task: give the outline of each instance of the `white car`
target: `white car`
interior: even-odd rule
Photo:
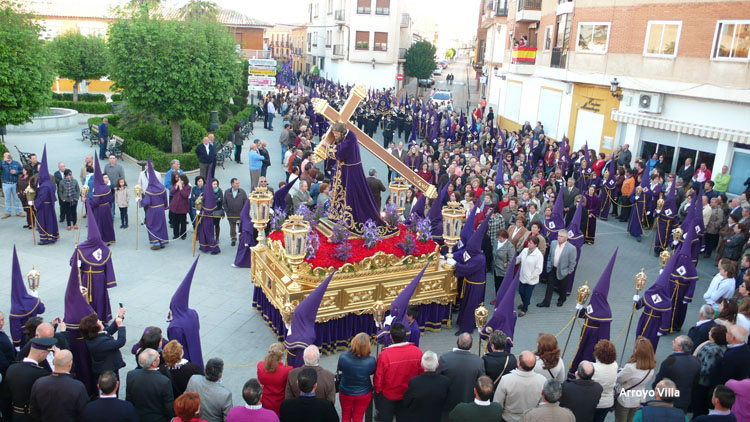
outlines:
[[[440,76],[442,74],[442,70],[441,67],[438,66],[433,72],[433,75]]]
[[[437,91],[430,97],[430,101],[435,104],[439,107],[445,107],[450,110],[453,108],[452,103],[452,95],[450,91],[444,91],[440,90],[442,91]]]

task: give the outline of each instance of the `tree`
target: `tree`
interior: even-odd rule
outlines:
[[[218,15],[218,8],[216,4],[210,1],[202,0],[191,0],[180,9],[183,18],[187,20],[192,19],[202,19],[215,20]]]
[[[111,74],[115,88],[123,90],[124,96],[135,109],[153,113],[162,118],[170,121],[172,133],[172,153],[182,153],[180,120],[216,109],[229,100],[242,73],[240,56],[235,50],[235,40],[217,21],[189,19],[185,21],[167,20],[152,18],[142,11],[137,11],[130,17],[122,17],[111,24],[108,42],[112,69]]]
[[[445,57],[449,59],[454,58],[456,54],[456,50],[453,48],[451,48],[447,50],[445,54]]]
[[[407,76],[422,79],[428,79],[437,67],[436,58],[436,48],[430,43],[426,41],[419,41],[411,46],[406,53],[406,59],[404,65],[404,71]],[[419,89],[419,83],[416,88]]]
[[[0,127],[8,124],[17,125],[30,121],[34,114],[44,106],[50,97],[52,84],[54,79],[43,42],[40,38],[41,27],[34,22],[32,15],[23,11],[16,2],[0,0]]]
[[[76,32],[69,32],[55,38],[48,46],[50,53],[50,57],[54,62],[54,67],[60,77],[73,80],[73,101],[77,102],[80,82],[90,79],[99,79],[107,74],[107,61],[106,44],[103,38],[91,35],[85,36]]]

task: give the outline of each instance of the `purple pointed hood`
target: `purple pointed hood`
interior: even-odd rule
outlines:
[[[204,184],[203,197],[203,210],[202,210],[204,214],[211,212],[217,207],[216,200],[216,196],[213,189],[212,182],[213,180],[211,174],[211,166],[210,164],[207,171],[206,180]]]
[[[289,349],[300,348],[304,348],[314,343],[316,338],[315,329],[315,319],[322,300],[329,284],[336,272],[335,270],[304,299],[297,305],[293,313],[291,325],[291,334],[287,335],[284,344]]]
[[[697,236],[694,230],[686,233],[684,242],[680,244],[678,249],[673,253],[677,256],[674,269],[670,275],[671,281],[679,280],[683,283],[687,283],[698,279],[698,275],[696,267],[692,259],[692,247],[690,246]]]
[[[559,192],[554,201],[552,212],[549,217],[545,219],[544,225],[547,232],[547,236],[552,240],[556,240],[558,230],[565,230],[564,206],[561,194]],[[543,214],[544,210],[542,210]]]
[[[416,204],[412,208],[409,217],[410,221],[417,218],[424,218],[424,213],[426,202],[426,195],[422,194],[417,200]]]
[[[497,167],[497,171],[495,179],[495,188],[498,192],[503,188],[504,182],[503,168],[502,151],[498,152]]]
[[[179,286],[173,295],[171,299],[169,307],[172,314],[172,321],[170,322],[170,326],[176,326],[184,328],[184,324],[191,322],[191,313],[196,312],[189,307],[189,301],[190,291],[196,267],[200,256],[197,256],[194,261],[188,272]]]
[[[181,283],[171,298],[169,309],[170,309],[172,318],[168,327],[168,335],[170,339],[175,339],[182,344],[185,350],[185,358],[203,368],[203,363],[202,350],[200,336],[200,324],[198,312],[189,307],[189,299],[190,291],[196,267],[199,257],[196,257],[190,269]]]
[[[18,259],[15,244],[13,250],[13,257],[11,277],[11,304],[9,316],[9,322],[11,334],[14,343],[19,344],[23,339],[23,326],[28,319],[44,312],[45,308],[43,304],[38,297],[35,297],[28,293],[26,288]]]
[[[253,230],[253,225],[252,220],[250,216],[250,202],[249,200],[244,203],[242,210],[240,214],[240,230],[249,232]]]
[[[390,315],[394,316],[393,323],[398,322],[402,323],[406,328],[410,327],[406,316],[409,303],[419,284],[427,268],[432,263],[428,261],[423,268],[403,290],[398,295],[393,301],[390,308]]]
[[[88,229],[87,239],[78,245],[79,255],[79,259],[81,259],[92,265],[100,265],[108,260],[111,255],[111,251],[101,237],[100,231],[97,224],[96,219],[92,218],[87,219]],[[86,201],[86,206],[88,215],[92,215],[91,201]],[[74,263],[71,265],[78,265]]]
[[[662,209],[662,214],[668,218],[672,218],[676,217],[678,209],[678,205],[676,203],[676,181],[673,181],[671,185],[668,193],[664,201],[664,205]]]
[[[288,182],[282,187],[277,190],[273,195],[274,199],[273,200],[272,209],[279,207],[286,210],[287,206],[286,201],[286,197],[289,191],[294,185],[297,181],[299,177],[295,177],[294,179]]]
[[[584,201],[583,196],[580,200],[570,224],[567,228],[568,234],[568,239],[571,243],[573,245],[579,248],[583,245],[585,239],[584,238],[582,231],[580,227],[581,219],[585,207],[583,203]]]
[[[79,273],[79,269],[77,265],[77,259],[79,255],[78,247],[76,248],[71,261],[75,264],[71,266],[65,296],[64,322],[70,327],[78,329],[80,324],[81,319],[95,312],[84,297],[80,289]]]
[[[697,199],[697,194],[698,193],[694,192],[691,201],[692,201],[689,206],[688,204],[686,217],[682,221],[680,227],[683,231],[683,238],[688,232],[692,230],[693,224],[695,217],[695,209],[694,204]],[[698,216],[702,219],[702,215]]]
[[[701,185],[696,193],[696,197],[693,203],[693,217],[694,221],[693,223],[693,227],[697,235],[702,235],[705,231],[705,227],[702,215],[703,199],[703,186]]]
[[[42,158],[39,164],[38,182],[37,186],[41,186],[43,183],[50,182],[46,149],[46,143],[43,149]]]
[[[427,216],[429,218],[431,225],[431,233],[433,237],[441,237],[443,228],[442,204],[447,193],[447,190],[449,183],[446,183],[441,190],[439,195],[433,202]]]
[[[518,255],[515,251],[513,257],[509,262],[509,266],[508,270],[504,276],[501,284],[496,294],[495,303],[496,303],[495,308],[496,310],[501,307],[503,297],[505,296],[505,292],[509,289],[512,283],[516,273],[515,269],[516,261]]]
[[[462,229],[460,233],[460,239],[461,243],[465,245],[474,233],[475,217],[479,207],[479,201],[477,201],[474,207],[473,207],[463,225]]]
[[[101,196],[110,194],[111,190],[110,186],[104,182],[103,175],[100,168],[99,160],[94,160],[94,175],[93,196]],[[116,181],[111,181],[109,182],[113,183]]]
[[[659,275],[655,283],[644,292],[643,299],[646,305],[658,311],[664,311],[668,310],[672,307],[672,303],[670,299],[671,295],[670,276],[674,272],[678,254],[673,254],[663,271]]]
[[[149,157],[147,161],[148,181],[148,186],[146,187],[146,191],[152,194],[159,194],[163,193],[166,189],[160,180],[154,169],[153,164]]]
[[[593,290],[589,304],[586,310],[588,317],[597,320],[612,320],[612,312],[607,300],[613,268],[617,255],[618,249],[616,249],[611,257],[600,278]]]
[[[488,224],[492,213],[488,212],[485,217],[481,224],[471,237],[469,239],[466,245],[466,252],[472,257],[482,253],[482,241],[486,232]]]
[[[607,180],[605,181],[606,185],[606,187],[610,189],[614,189],[616,182],[616,163],[614,159],[612,158],[609,163],[608,166],[609,175]]]
[[[497,306],[491,318],[485,327],[492,327],[493,330],[500,330],[508,337],[508,341],[513,344],[514,331],[517,319],[516,307],[514,305],[514,299],[516,291],[520,282],[520,271],[513,276],[514,271],[509,271],[505,274],[511,274],[512,280],[503,279],[503,285],[508,285],[503,292],[502,298],[500,298],[500,288],[498,291],[498,295],[496,299]],[[506,351],[509,349],[506,346]]]
[[[648,162],[647,162],[644,170],[642,174],[641,179],[639,186],[643,188],[644,188],[644,192],[648,190],[649,190],[650,170]]]

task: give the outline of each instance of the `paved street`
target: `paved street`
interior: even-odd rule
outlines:
[[[252,287],[248,270],[230,268],[236,250],[230,246],[228,227],[224,222],[220,242],[222,253],[216,256],[202,255],[192,284],[191,305],[200,315],[204,359],[217,356],[226,361],[224,384],[234,392],[235,404],[240,402],[242,383],[256,374],[255,366],[275,339],[252,306]],[[120,374],[134,368],[134,360],[129,351],[147,325],[158,325],[166,332],[166,318],[170,297],[192,263],[190,239],[173,241],[166,249],[155,252],[148,249],[146,234],[142,226],[137,228],[134,201],[129,210],[131,225],[127,230],[116,229],[117,243],[111,247],[118,286],[110,290],[113,309],[121,301],[127,308],[128,342],[122,353],[128,366]],[[625,235],[625,224],[600,222],[595,246],[584,246],[575,287],[589,279],[592,289],[613,250],[620,247],[609,296],[613,312],[612,335],[613,340],[625,325],[632,305],[633,277],[643,266],[648,274],[648,286],[655,281],[660,266],[650,247],[650,237],[645,237],[642,244]],[[63,315],[63,297],[69,271],[68,263],[76,240],[76,232],[61,231],[61,240],[52,246],[33,246],[30,231],[22,229],[25,219],[15,217],[0,221],[0,237],[3,241],[0,256],[6,282],[0,292],[0,308],[7,313],[10,300],[9,277],[13,243],[18,246],[21,267],[24,273],[34,266],[42,273],[40,295],[45,304],[47,320]],[[58,133],[28,134],[9,134],[5,142],[13,153],[15,144],[23,151],[41,152],[46,142],[50,169],[54,171],[57,161],[64,161],[77,175],[85,155],[94,153],[93,149],[80,141],[80,128]],[[575,301],[570,299],[563,308],[540,309],[532,306],[527,316],[520,318],[516,328],[514,353],[534,348],[538,332],[559,333],[573,314]],[[283,124],[277,117],[273,132],[257,127],[253,138],[267,139],[273,164],[269,171],[269,182],[275,187],[285,175],[280,164],[280,148],[277,141]],[[421,349],[440,353],[451,350],[455,341],[453,328],[437,333],[426,333],[421,340]],[[244,189],[250,185],[247,166],[227,161],[225,169],[218,169],[216,174],[223,188],[228,187],[230,178],[238,176]],[[716,269],[711,261],[701,260],[699,266],[700,281],[694,297],[700,299]],[[375,168],[382,180],[387,174],[386,167],[362,148],[364,170]],[[128,185],[136,184],[139,167],[125,163]],[[669,338],[663,339],[657,351],[657,362],[670,353]],[[685,331],[696,319],[698,303],[690,306]],[[322,362],[327,369],[335,369],[337,356],[326,356]],[[573,355],[577,338],[575,332],[564,360],[568,363]],[[544,284],[534,290],[533,304],[538,303],[543,295]],[[140,239],[139,250],[135,250],[136,228]],[[486,304],[493,299],[489,286]],[[558,339],[563,343],[568,332],[563,332]],[[621,337],[617,344],[619,354],[623,341]],[[376,133],[376,140],[381,143],[381,133]],[[456,70],[457,82],[462,73]],[[638,313],[632,326],[634,331]],[[453,90],[461,88],[457,83]]]

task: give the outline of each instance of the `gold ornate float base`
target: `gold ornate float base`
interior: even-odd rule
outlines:
[[[430,263],[410,303],[416,305],[437,303],[445,306],[456,301],[457,285],[453,270],[444,268],[440,261],[439,248],[433,252],[419,257],[409,256],[401,258],[380,252],[357,263],[347,263],[337,271],[330,283],[318,310],[316,322],[325,322],[352,314],[357,315],[372,313],[373,304],[380,300],[388,307],[392,301],[421,270],[429,259]],[[285,258],[280,241],[269,241],[269,247],[261,245],[251,248],[251,279],[253,284],[262,289],[266,297],[277,310],[283,315],[287,314],[330,274],[332,268],[312,268],[306,262],[300,266],[295,284],[292,280],[293,270]]]

